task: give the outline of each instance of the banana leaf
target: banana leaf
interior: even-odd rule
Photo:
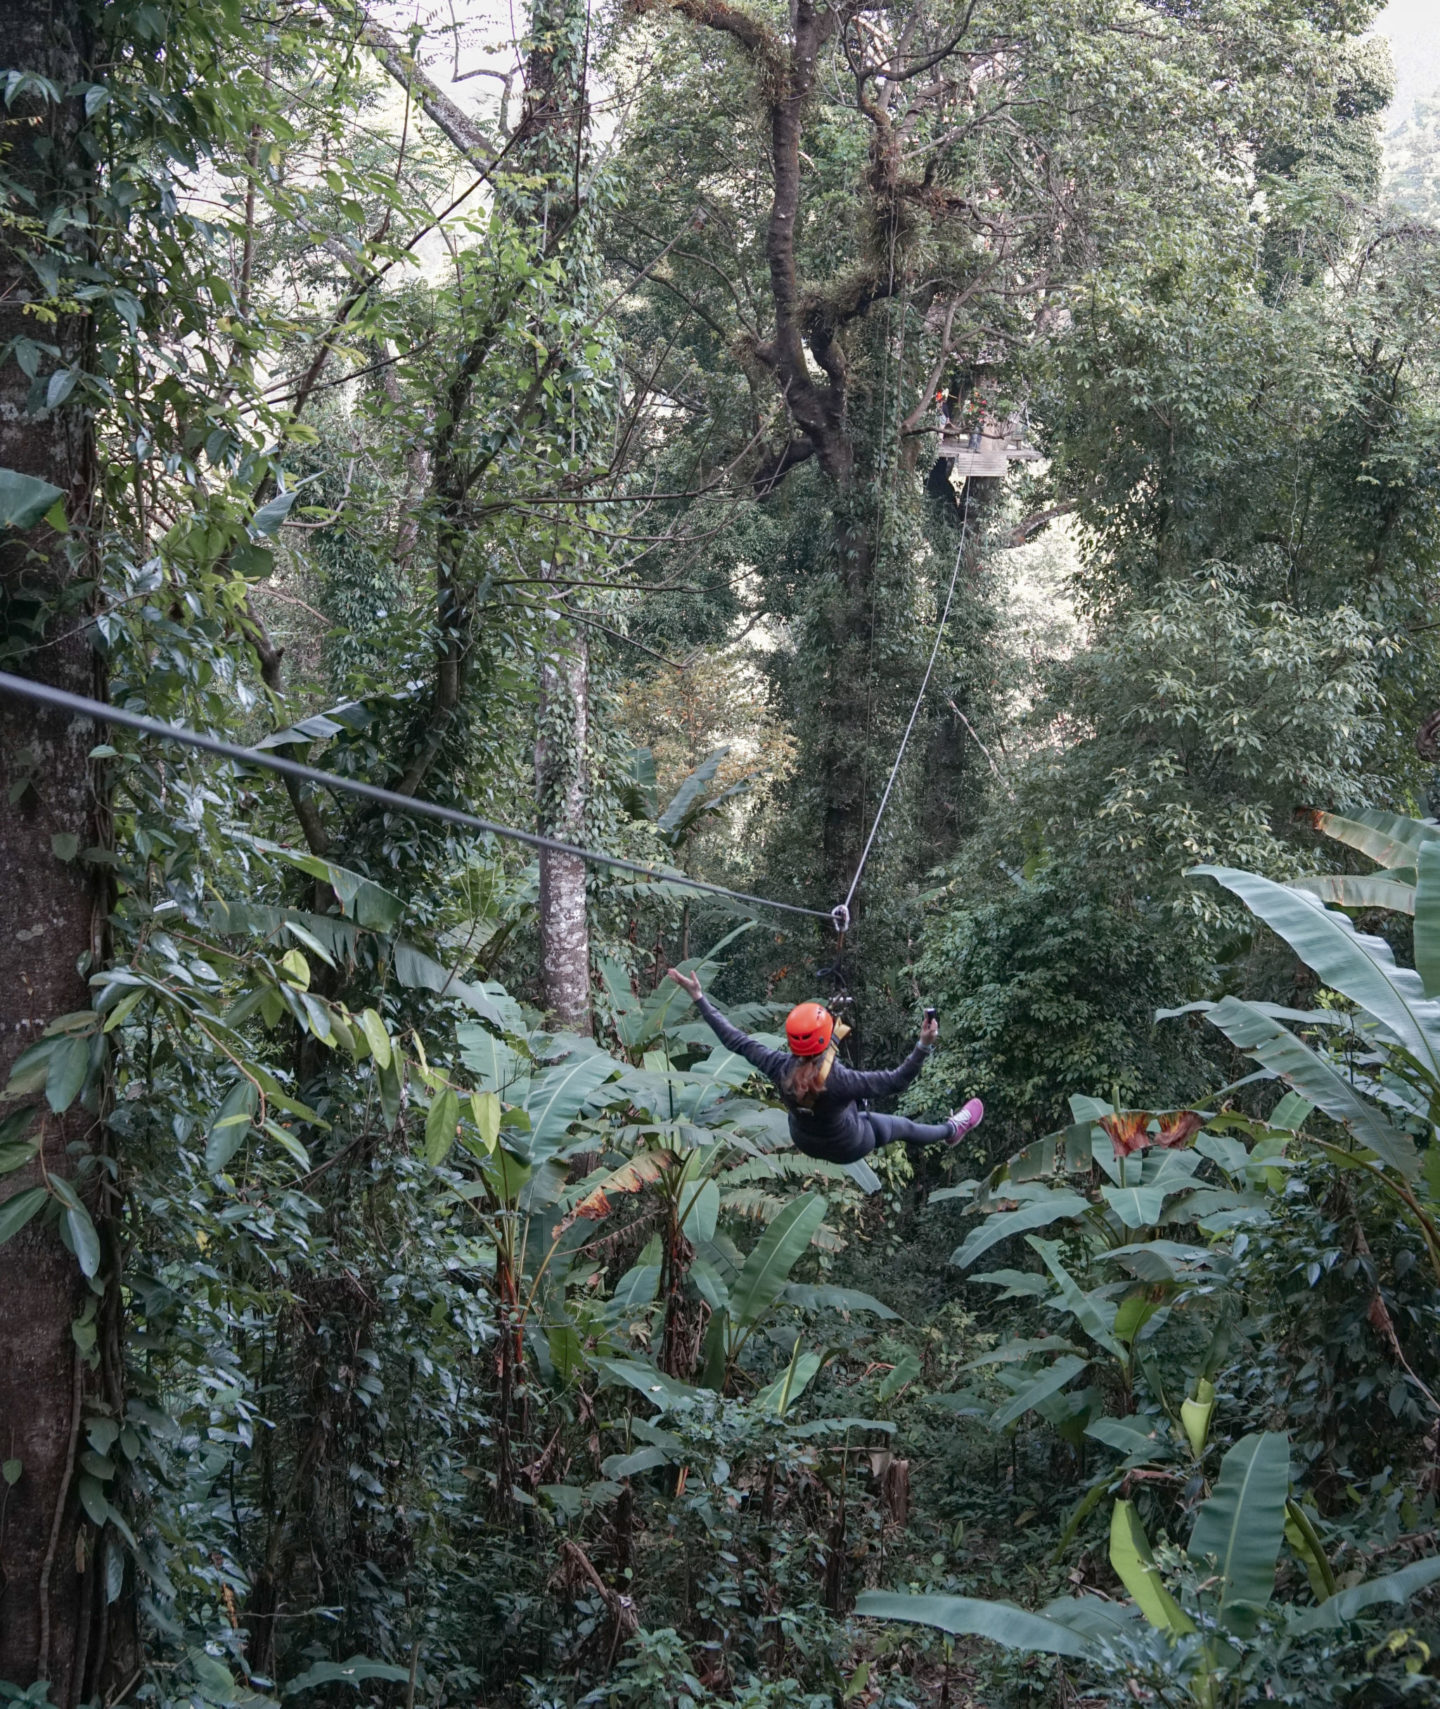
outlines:
[[[1431,1075],[1440,1075],[1440,1004],[1427,997],[1418,973],[1397,967],[1390,946],[1379,938],[1359,933],[1348,918],[1305,894],[1251,873],[1222,867],[1201,866],[1190,869],[1190,876],[1209,876],[1240,898],[1254,914],[1272,928],[1327,985],[1344,994],[1386,1027]]]
[[[1089,1360],[1073,1355],[1065,1355],[1013,1396],[1011,1400],[996,1411],[990,1421],[992,1429],[1001,1430],[1014,1423],[1045,1400],[1059,1391],[1073,1378],[1088,1367]]]
[[[623,1066],[603,1052],[576,1050],[557,1063],[546,1067],[531,1080],[524,1106],[530,1118],[529,1152],[531,1162],[558,1147],[569,1129],[596,1093]]]
[[[1267,1432],[1247,1435],[1226,1453],[1214,1492],[1199,1508],[1188,1547],[1189,1556],[1203,1566],[1213,1556],[1219,1578],[1217,1619],[1221,1629],[1241,1637],[1252,1636],[1274,1590],[1276,1565],[1283,1538],[1290,1479],[1289,1443],[1283,1434]]]
[[[779,1378],[759,1390],[754,1399],[753,1405],[761,1411],[773,1412],[783,1416],[809,1385],[824,1363],[824,1356],[816,1352],[802,1352],[802,1342],[797,1338],[790,1362]]]
[[[1211,1011],[1210,1020],[1239,1048],[1274,1071],[1312,1104],[1350,1128],[1357,1140],[1388,1165],[1411,1179],[1419,1168],[1414,1146],[1407,1135],[1390,1125],[1333,1066],[1276,1021],[1260,1012],[1256,1007],[1228,996]]]
[[[1406,816],[1380,811],[1365,811],[1348,817],[1321,811],[1313,815],[1314,827],[1328,836],[1366,855],[1382,867],[1393,869],[1416,865],[1419,850],[1425,842],[1440,838],[1440,827]]]
[[[1305,891],[1328,903],[1349,908],[1378,908],[1411,914],[1415,912],[1416,896],[1415,887],[1376,875],[1325,874],[1290,881],[1289,888]]]
[[[861,1290],[838,1286],[786,1283],[780,1296],[788,1303],[806,1310],[832,1310],[868,1313],[884,1320],[898,1320],[898,1314],[873,1296]]]
[[[1286,1623],[1287,1634],[1294,1636],[1303,1636],[1341,1625],[1356,1618],[1368,1608],[1384,1603],[1402,1605],[1421,1590],[1440,1580],[1440,1556],[1430,1556],[1390,1574],[1363,1582],[1340,1592],[1318,1606],[1292,1613]]]
[[[1084,1658],[1090,1653],[1085,1638],[1056,1621],[1006,1603],[959,1596],[917,1595],[872,1591],[859,1595],[854,1609],[858,1616],[923,1624],[955,1636],[976,1636],[1018,1651]]]
[[[1176,1636],[1195,1631],[1194,1623],[1185,1613],[1159,1576],[1148,1539],[1131,1501],[1118,1499],[1113,1506],[1109,1543],[1109,1562],[1151,1626]]]
[[[950,1262],[962,1268],[967,1267],[986,1251],[1008,1238],[1048,1226],[1054,1222],[1083,1215],[1090,1207],[1089,1201],[1068,1190],[1057,1190],[1035,1197],[1015,1210],[991,1214],[973,1230],[951,1256]]]
[[[828,1203],[819,1192],[788,1202],[771,1223],[749,1256],[731,1289],[730,1308],[733,1336],[741,1336],[751,1329],[780,1296],[796,1264],[823,1220]]]
[[[1428,997],[1440,996],[1440,841],[1425,842],[1419,852],[1416,887],[1414,894],[1414,917],[1413,940],[1415,966]]]

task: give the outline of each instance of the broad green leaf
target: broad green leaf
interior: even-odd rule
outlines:
[[[514,1048],[487,1027],[466,1021],[455,1029],[462,1062],[478,1079],[484,1089],[491,1090],[512,1101],[523,1098],[528,1085],[528,1065]]]
[[[21,1052],[12,1064],[4,1095],[6,1099],[21,1097],[42,1090],[47,1083],[51,1059],[64,1041],[57,1037],[44,1037]]]
[[[433,958],[409,943],[395,942],[392,947],[392,967],[399,982],[411,989],[422,989],[464,1004],[488,1024],[497,1027],[503,1026],[503,1016],[496,1004],[479,985],[461,979]]]
[[[260,507],[252,517],[251,526],[256,532],[266,537],[275,535],[286,518],[298,495],[298,489],[293,489],[276,496]]]
[[[1289,881],[1289,888],[1306,891],[1326,902],[1349,908],[1380,908],[1413,915],[1416,905],[1416,888],[1384,877],[1369,875],[1327,874]]]
[[[1339,1071],[1278,1022],[1252,1005],[1227,996],[1209,1013],[1209,1018],[1236,1046],[1282,1078],[1309,1102],[1350,1128],[1356,1139],[1389,1166],[1412,1179],[1418,1171],[1418,1160],[1410,1137],[1387,1122]]]
[[[243,1078],[233,1084],[222,1103],[208,1131],[204,1159],[206,1170],[213,1174],[223,1171],[246,1138],[253,1117],[259,1106],[259,1090],[251,1080]]]
[[[1387,942],[1358,932],[1348,917],[1305,895],[1255,874],[1222,867],[1201,866],[1190,869],[1190,876],[1209,876],[1240,898],[1248,908],[1276,932],[1327,985],[1344,994],[1386,1027],[1432,1076],[1440,1073],[1440,1006],[1426,996],[1418,973],[1398,967]]]
[[[1285,1538],[1294,1553],[1304,1566],[1312,1592],[1318,1602],[1323,1602],[1336,1593],[1336,1583],[1333,1571],[1310,1516],[1299,1503],[1292,1499],[1287,1502]]]
[[[311,1160],[307,1150],[294,1134],[273,1120],[266,1117],[262,1125],[262,1130],[279,1144],[286,1152],[302,1169],[309,1171],[311,1167]]]
[[[1165,1443],[1161,1433],[1160,1422],[1152,1416],[1132,1415],[1124,1417],[1104,1417],[1092,1420],[1086,1427],[1085,1435],[1104,1444],[1127,1457],[1149,1459],[1163,1451]]]
[[[785,1205],[749,1255],[731,1290],[730,1311],[734,1336],[742,1336],[753,1328],[778,1298],[790,1274],[824,1219],[828,1203],[822,1194],[810,1193]]]
[[[515,1157],[502,1147],[498,1147],[480,1166],[492,1189],[503,1204],[514,1205],[530,1181],[533,1173],[530,1165]]]
[[[337,966],[333,957],[321,941],[296,919],[287,918],[284,923],[286,931],[292,935],[302,945],[333,969]],[[282,965],[288,964],[289,956],[295,956],[303,965],[303,958],[294,951],[290,951],[282,960]],[[303,984],[308,989],[309,975],[307,967]]]
[[[985,1252],[1005,1239],[1044,1227],[1058,1221],[1081,1216],[1091,1208],[1089,1201],[1070,1191],[1060,1190],[1031,1200],[1013,1211],[993,1213],[972,1230],[960,1247],[951,1255],[950,1263],[966,1268]]]
[[[1059,1391],[1073,1378],[1088,1367],[1089,1361],[1076,1355],[1066,1355],[1058,1359],[995,1413],[990,1421],[991,1427],[998,1430],[1006,1428],[1032,1410],[1041,1402]]]
[[[618,1311],[632,1313],[654,1302],[658,1291],[662,1267],[658,1262],[638,1262],[622,1275],[616,1285],[611,1302]]]
[[[488,1151],[493,1152],[498,1141],[502,1112],[498,1094],[491,1091],[470,1094],[471,1114],[479,1136]]]
[[[374,1007],[367,1007],[359,1014],[358,1019],[372,1055],[381,1068],[389,1067],[392,1054],[392,1043],[383,1021]]]
[[[650,1445],[626,1454],[611,1455],[602,1462],[601,1469],[605,1477],[617,1480],[636,1475],[644,1471],[671,1464],[670,1457],[666,1451],[656,1446]]]
[[[90,1042],[87,1038],[71,1036],[62,1040],[50,1059],[45,1084],[46,1101],[55,1113],[63,1113],[72,1104],[83,1088],[88,1075],[90,1060]]]
[[[1366,1609],[1385,1603],[1403,1605],[1419,1592],[1440,1580],[1440,1556],[1430,1556],[1392,1573],[1366,1581],[1339,1592],[1318,1606],[1290,1613],[1285,1628],[1290,1635],[1301,1636],[1340,1626],[1357,1617]]]
[[[920,1376],[922,1367],[919,1358],[912,1352],[907,1352],[900,1357],[882,1379],[877,1390],[877,1400],[884,1405],[893,1399]]]
[[[256,839],[257,845],[285,860],[288,864],[329,885],[339,901],[343,912],[363,928],[383,933],[392,931],[405,913],[405,904],[402,898],[370,879],[318,856]],[[281,745],[278,737],[256,745],[262,747]],[[287,736],[296,732],[282,732]]]
[[[714,751],[693,771],[685,778],[676,794],[657,819],[657,828],[663,832],[672,834],[683,829],[687,818],[692,815],[729,750],[727,746]]]
[[[1427,840],[1419,850],[1414,909],[1413,943],[1415,965],[1427,996],[1440,997],[1440,840]]]
[[[882,1182],[871,1166],[863,1158],[842,1166],[845,1172],[865,1194],[872,1195],[882,1190]]]
[[[68,1207],[63,1218],[81,1270],[87,1278],[94,1277],[99,1269],[101,1254],[99,1239],[91,1217],[83,1205]]]
[[[0,1176],[11,1173],[27,1164],[39,1153],[39,1141],[13,1141],[0,1144]]]
[[[459,1117],[459,1101],[455,1090],[447,1084],[432,1100],[426,1117],[425,1132],[425,1152],[427,1160],[434,1166],[445,1161],[454,1145]]]
[[[400,1683],[407,1682],[410,1676],[409,1669],[393,1664],[376,1661],[360,1655],[354,1655],[343,1662],[319,1661],[286,1683],[282,1688],[285,1696],[327,1685],[338,1683],[357,1685],[366,1680],[376,1679]]]
[[[1290,1132],[1298,1133],[1315,1107],[1306,1099],[1294,1092],[1287,1092],[1268,1117],[1270,1127]]]
[[[977,1636],[1011,1650],[1083,1658],[1090,1652],[1083,1638],[1058,1622],[1007,1603],[959,1596],[919,1595],[871,1591],[858,1596],[855,1609],[857,1616],[922,1624],[955,1636]]]
[[[532,1122],[529,1143],[530,1158],[533,1162],[546,1151],[556,1149],[594,1094],[623,1066],[603,1052],[577,1050],[556,1064],[545,1068],[531,1082],[524,1106]]]
[[[1059,1243],[1031,1236],[1026,1241],[1041,1257],[1058,1285],[1061,1299],[1085,1332],[1099,1345],[1123,1363],[1128,1355],[1113,1334],[1116,1306],[1096,1290],[1084,1291],[1064,1267],[1059,1255]]]
[[[802,1425],[792,1426],[790,1434],[797,1439],[805,1440],[826,1435],[842,1434],[849,1431],[859,1430],[885,1433],[892,1436],[896,1434],[897,1427],[894,1421],[869,1419],[857,1415],[814,1420]]]
[[[704,1181],[697,1186],[688,1183],[681,1190],[681,1207],[683,1214],[683,1226],[689,1239],[694,1243],[707,1242],[714,1238],[720,1206],[720,1190],[717,1182],[712,1179]]]
[[[1118,1187],[1108,1186],[1101,1189],[1101,1197],[1116,1214],[1126,1228],[1132,1230],[1150,1227],[1159,1222],[1167,1196],[1174,1192],[1184,1190],[1186,1183],[1178,1182],[1172,1186],[1159,1185]]]
[[[672,1406],[690,1403],[698,1398],[699,1391],[638,1360],[615,1358],[600,1358],[595,1361],[597,1367],[615,1380],[631,1387],[662,1410]]]
[[[36,526],[55,502],[65,496],[63,490],[43,480],[6,468],[0,468],[0,528],[26,531]]]
[[[1113,1506],[1109,1545],[1109,1562],[1150,1625],[1178,1636],[1196,1629],[1160,1578],[1148,1539],[1131,1502],[1118,1499]]]
[[[44,1205],[48,1196],[43,1186],[26,1189],[0,1202],[0,1245],[8,1240],[24,1226]]]
[[[1203,1567],[1212,1556],[1222,1583],[1210,1599],[1218,1604],[1217,1619],[1222,1629],[1243,1637],[1253,1635],[1261,1613],[1273,1595],[1276,1565],[1283,1537],[1290,1476],[1288,1441],[1283,1434],[1267,1432],[1247,1435],[1225,1454],[1216,1488],[1198,1511],[1188,1547],[1189,1555]]]
[[[827,1310],[860,1312],[870,1314],[885,1320],[898,1320],[898,1314],[873,1296],[860,1290],[837,1286],[787,1283],[781,1292],[785,1301],[806,1310]]]
[[[758,1410],[776,1413],[783,1417],[792,1403],[797,1400],[822,1367],[824,1355],[814,1352],[802,1352],[802,1342],[797,1338],[789,1364],[781,1376],[758,1391],[753,1403]]]
[[[1406,816],[1376,810],[1361,812],[1349,817],[1323,812],[1314,814],[1314,826],[1328,836],[1366,855],[1381,866],[1390,869],[1416,865],[1418,852],[1425,842],[1440,838],[1440,828]]]
[[[102,1483],[92,1475],[82,1474],[77,1481],[77,1491],[80,1502],[87,1515],[96,1525],[103,1526],[112,1514]]]

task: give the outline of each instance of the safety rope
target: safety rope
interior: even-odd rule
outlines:
[[[304,783],[341,791],[401,813],[430,819],[577,858],[591,864],[638,874],[656,881],[720,896],[747,904],[819,919],[833,919],[833,913],[743,893],[669,870],[656,868],[487,820],[471,814],[311,767],[264,751],[244,747],[0,671],[0,693],[46,705],[103,723],[119,725],[152,737],[200,750],[239,763],[269,770]]]
[[[945,630],[965,551],[969,518],[968,504],[964,504],[962,511],[961,535],[940,622],[925,673],[865,845],[844,901],[831,910],[830,917],[836,931],[843,935],[850,926],[850,908],[899,772],[909,740],[925,696]]]

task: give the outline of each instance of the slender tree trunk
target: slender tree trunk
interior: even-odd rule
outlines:
[[[0,1460],[19,1462],[17,1481],[0,1495],[0,1678],[24,1685],[49,1678],[52,1701],[64,1709],[92,1691],[96,1661],[103,1661],[105,1613],[93,1530],[77,1501],[75,1456],[85,1447],[82,1422],[99,1384],[71,1333],[87,1293],[75,1259],[59,1242],[53,1221],[41,1214],[0,1247]],[[6,700],[0,702],[0,944],[4,945],[5,977],[0,986],[0,1077],[55,1016],[89,1007],[88,973],[102,957],[105,901],[76,855],[100,839],[103,806],[87,753],[97,740],[93,725]],[[89,568],[71,559],[68,542],[42,525],[23,535],[0,533],[0,652],[5,668],[87,696],[102,687],[95,658],[79,632],[83,614],[69,594]],[[43,395],[11,357],[0,369],[0,467],[59,486],[79,540],[92,500],[93,460],[85,413],[75,406],[43,410]],[[43,223],[58,201],[83,204],[91,171],[74,144],[83,119],[76,99],[52,108],[25,95],[8,114],[6,170],[35,198],[25,213]],[[0,0],[0,36],[7,64],[39,72],[64,91],[88,74],[83,8],[74,0]],[[12,228],[0,235],[0,349],[21,334],[59,344],[63,368],[84,363],[88,327],[84,316],[63,314],[47,328],[23,310],[40,292],[24,255],[25,235]],[[58,1119],[41,1102],[29,1135],[42,1139],[42,1160],[0,1178],[0,1203],[75,1168],[75,1153],[91,1139],[96,1118],[76,1105]]]
[[[573,219],[578,211],[580,163],[586,120],[585,70],[568,28],[576,0],[534,0],[530,13],[533,45],[527,61],[525,105],[514,142],[545,180],[539,215],[547,226],[557,218]],[[566,635],[558,618],[551,630],[540,672],[536,746],[537,822],[540,832],[574,843],[584,842],[588,792],[589,658],[583,630]],[[542,849],[539,862],[539,924],[544,1005],[558,1025],[586,1034],[592,1030],[586,873],[583,861]]]
[[[540,832],[574,844],[584,841],[588,778],[587,754],[589,711],[588,658],[583,636],[565,637],[552,631],[552,651],[541,666],[538,728],[535,751],[538,814]],[[544,1004],[560,1026],[586,1033],[591,1030],[588,921],[585,863],[574,857],[542,849],[539,862],[540,882],[539,917]]]

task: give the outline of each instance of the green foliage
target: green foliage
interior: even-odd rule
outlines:
[[[9,73],[9,101],[75,114],[73,178],[36,208],[1,163],[9,237],[27,253],[26,328],[0,354],[25,380],[35,425],[85,419],[97,450],[87,499],[0,469],[0,527],[51,534],[75,571],[63,611],[5,585],[5,667],[84,631],[114,701],[524,825],[558,812],[535,768],[537,730],[585,776],[584,835],[603,848],[827,908],[844,892],[911,707],[958,550],[957,600],[844,950],[650,880],[591,879],[593,1035],[550,1027],[540,1009],[542,876],[524,853],[114,735],[92,755],[105,834],[41,833],[41,852],[96,880],[104,917],[82,1013],[27,1017],[0,1124],[0,1242],[58,1241],[83,1291],[69,1332],[93,1402],[77,1415],[73,1491],[120,1704],[725,1705],[982,1701],[1356,1702],[1431,1690],[1434,1481],[1439,949],[1435,825],[1399,813],[1425,786],[1412,732],[1434,710],[1435,366],[1431,237],[1368,211],[1383,81],[1354,6],[1011,4],[868,11],[826,45],[803,125],[798,286],[810,349],[844,371],[848,466],[775,462],[800,431],[773,373],[764,58],[679,10],[601,18],[572,5],[536,8],[515,48],[526,95],[470,106],[469,37],[384,39],[379,13],[121,2],[95,11],[94,81],[67,92]],[[795,1153],[776,1103],[660,977],[671,958],[724,982],[751,1030],[832,983],[860,994],[850,1049],[872,1063],[935,1001],[944,1043],[915,1099],[983,1095],[979,1180],[938,1189],[922,1157],[845,1170]],[[936,466],[932,392],[1014,401],[1045,461],[961,493]],[[1064,505],[1078,627],[1072,654],[1030,657],[1010,619],[1027,518]],[[634,713],[664,672],[680,780],[667,803]],[[922,78],[834,75],[875,46],[939,57]],[[543,683],[582,652],[591,684],[589,738]],[[749,705],[704,706],[703,661],[731,648]],[[71,1177],[40,1163],[56,1117],[85,1114]],[[762,714],[782,756],[768,776],[749,739]],[[1313,874],[1312,824],[1342,849]]]

